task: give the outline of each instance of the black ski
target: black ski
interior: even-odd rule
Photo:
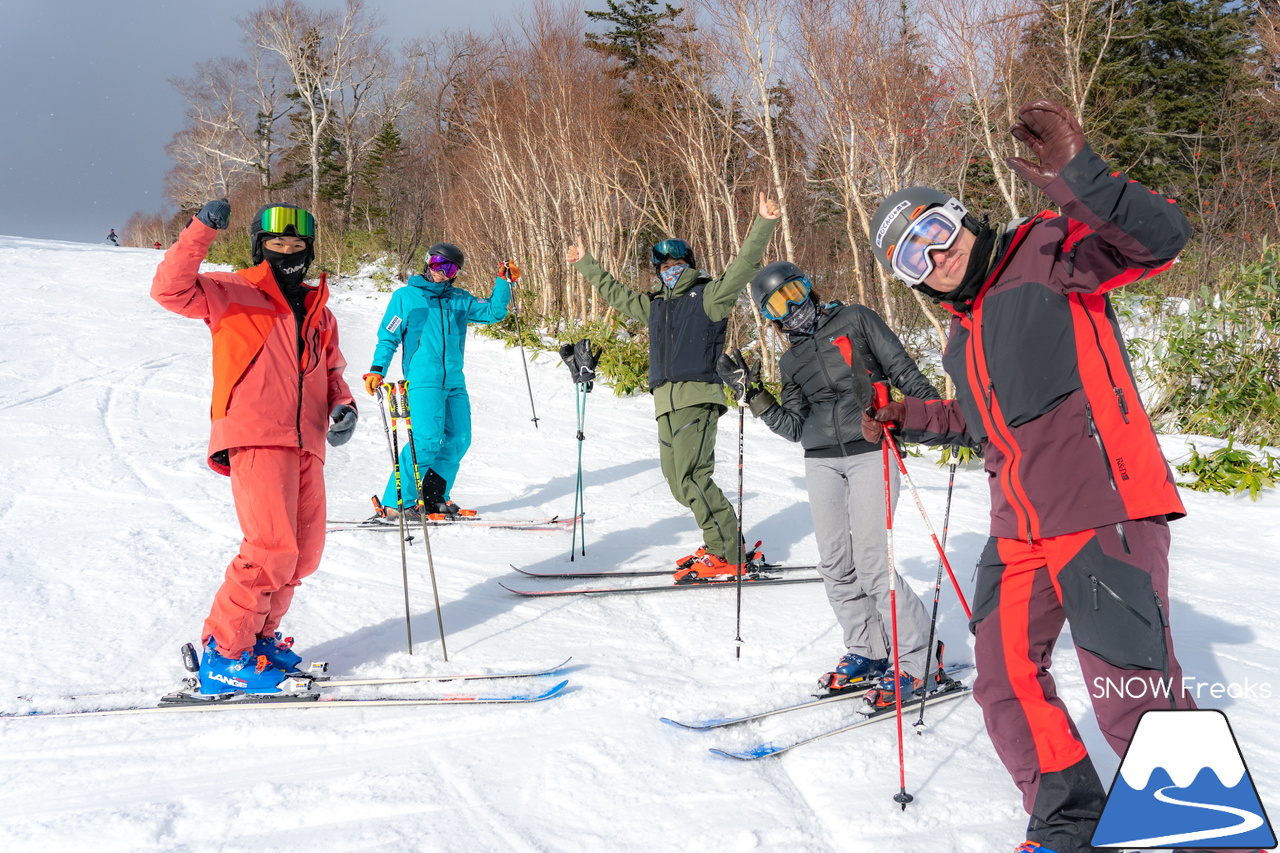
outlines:
[[[732,577],[721,580],[673,583],[661,585],[626,587],[621,586],[609,587],[581,588],[562,590],[536,590],[512,588],[500,582],[499,585],[510,592],[524,597],[539,597],[583,595],[628,594],[697,589],[735,587],[738,581]],[[744,587],[753,587],[820,582],[822,577],[788,578],[766,576],[755,578],[744,576],[742,583]]]
[[[586,572],[536,572],[523,569],[514,565],[509,565],[513,570],[530,577],[546,579],[597,579],[670,576],[675,574],[676,568],[663,569]],[[807,570],[817,570],[815,565],[787,565],[766,563],[760,565],[760,571],[767,573],[776,572],[789,572]]]
[[[750,761],[777,755],[807,744],[859,728],[887,719],[894,719],[896,711],[894,707],[890,707],[866,716],[862,716],[855,722],[822,732],[818,734],[780,744],[770,743],[739,751],[723,750],[711,747],[710,752],[725,757],[743,761]],[[936,703],[948,701],[969,695],[973,691],[971,686],[953,682],[951,685],[930,693],[927,698],[930,708]],[[908,709],[917,708],[922,700],[917,698],[902,704],[904,715]]]
[[[838,693],[819,696],[807,701],[789,705],[774,707],[760,712],[736,717],[714,718],[689,722],[681,722],[666,717],[660,718],[662,722],[685,729],[701,731],[738,725],[797,710],[831,704],[853,698],[861,698],[874,688],[874,680],[867,687],[849,689]],[[945,667],[946,675],[951,676],[971,669],[973,664],[956,664]]]
[[[554,531],[573,525],[575,519],[552,516],[538,519],[492,519],[476,517],[466,517],[455,519],[428,519],[426,523],[430,528],[461,527],[541,531]],[[400,529],[398,520],[374,516],[363,521],[347,520],[327,520],[325,532],[369,531],[380,532],[395,532]],[[421,528],[422,521],[416,519],[410,521],[406,519],[405,530],[408,535]]]

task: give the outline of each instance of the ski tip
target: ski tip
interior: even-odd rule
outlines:
[[[534,701],[542,701],[553,697],[559,694],[568,686],[569,682],[566,678],[532,700]]]
[[[729,721],[724,719],[708,720],[700,721],[696,723],[690,723],[682,722],[668,718],[662,717],[659,721],[681,729],[695,731],[716,728]]]
[[[763,746],[743,752],[734,752],[723,750],[716,748],[709,748],[710,752],[719,756],[740,761],[749,761],[758,759],[773,754],[776,750],[771,746]]]

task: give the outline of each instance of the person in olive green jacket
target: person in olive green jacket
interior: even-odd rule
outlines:
[[[649,385],[655,401],[661,469],[677,502],[691,509],[702,531],[704,544],[696,554],[677,560],[677,581],[687,576],[706,577],[738,574],[739,540],[735,510],[713,480],[718,418],[726,411],[724,391],[714,363],[724,349],[728,317],[740,294],[761,266],[762,256],[780,217],[780,206],[762,192],[759,197],[758,215],[737,256],[719,278],[713,279],[696,269],[693,252],[683,240],[669,239],[654,245],[651,260],[662,287],[655,293],[639,293],[623,285],[587,253],[581,239],[566,252],[566,260],[592,284],[612,307],[626,316],[648,323],[650,344]]]

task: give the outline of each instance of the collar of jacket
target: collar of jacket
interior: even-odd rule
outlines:
[[[1046,210],[1030,218],[1021,218],[1013,220],[1003,227],[995,250],[992,255],[991,268],[986,280],[973,300],[971,307],[981,301],[987,291],[995,282],[1018,246],[1035,224],[1045,219],[1052,218],[1059,214]],[[941,302],[941,307],[958,317],[964,317],[967,312],[957,310],[951,303]]]
[[[442,295],[454,287],[450,281],[439,282],[435,282],[423,275],[414,275],[409,278],[407,284],[418,288],[433,296],[438,296]]]
[[[677,298],[684,295],[698,283],[712,280],[695,267],[689,267],[680,277],[674,287],[668,289],[660,285],[658,292],[654,294],[655,298]]]
[[[292,309],[275,280],[268,261],[264,261],[260,265],[236,271],[236,274],[267,294],[280,309],[291,312]],[[315,286],[302,282],[309,292],[306,298],[308,315],[313,315],[327,303],[328,290],[323,274]]]

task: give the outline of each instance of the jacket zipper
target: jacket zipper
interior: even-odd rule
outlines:
[[[1013,487],[1013,470],[1016,463],[1011,452],[1002,449],[1007,455],[1005,471],[1008,482],[1008,493],[1016,508],[1021,510],[1027,520],[1028,544],[1032,544],[1034,539],[1030,521],[1031,517],[1030,509],[1024,504]],[[996,425],[996,420],[993,409],[995,394],[993,382],[988,382],[983,394],[991,424]],[[1008,441],[1010,449],[1014,444],[1011,435]]]
[[[437,295],[438,304],[441,320],[441,388],[447,387],[446,365],[447,335],[447,329],[443,299],[443,295]]]
[[[1110,458],[1105,448],[1104,442],[1093,417],[1091,407],[1091,403],[1086,402],[1087,434],[1095,439],[1103,459],[1108,475],[1110,485],[1113,490],[1118,490],[1110,462]]]
[[[1102,346],[1098,329],[1091,312],[1086,310],[1085,314],[1089,321],[1097,346],[1098,351],[1106,370],[1108,381],[1117,400],[1118,407],[1125,423],[1129,423],[1128,414],[1129,410],[1124,392],[1116,383],[1110,363]]]
[[[833,393],[832,417],[836,440],[840,448],[842,456],[848,456],[840,428],[838,408],[839,396],[838,391],[832,382],[822,354],[817,352],[816,337],[810,340],[814,345],[818,363],[826,383]]]
[[[297,316],[290,305],[290,312],[295,322],[295,348],[297,353],[298,371],[298,387],[295,427],[299,448],[303,448],[303,440],[301,430],[301,418],[303,395],[304,371],[302,361],[306,351],[306,344],[302,337],[302,326],[297,320]]]

